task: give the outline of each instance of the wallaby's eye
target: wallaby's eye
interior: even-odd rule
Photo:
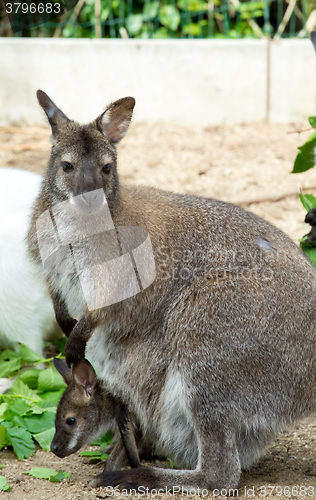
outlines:
[[[62,167],[64,171],[64,172],[68,172],[74,170],[74,169],[73,165],[66,161],[62,162]]]
[[[107,174],[110,173],[111,169],[112,169],[112,165],[109,163],[104,165],[102,171],[103,169],[103,172]]]
[[[76,425],[76,418],[74,417],[70,417],[66,419],[66,424],[70,426],[74,425],[75,423]]]

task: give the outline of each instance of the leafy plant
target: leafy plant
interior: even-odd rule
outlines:
[[[48,451],[55,431],[55,417],[57,406],[66,385],[52,363],[52,359],[48,360],[36,354],[24,345],[20,343],[19,354],[9,349],[0,354],[0,377],[17,377],[9,392],[0,396],[0,450],[5,446],[12,446],[18,459],[22,460],[34,454],[36,441],[43,450]],[[45,363],[47,368],[40,370],[35,369],[35,365]]]
[[[108,454],[102,452],[102,449],[112,443],[112,434],[113,433],[109,432],[103,436],[97,439],[90,443],[90,444],[95,446],[99,446],[100,449],[95,451],[85,451],[80,453],[79,455],[84,457],[88,457],[90,462],[95,461],[105,460],[108,458]]]
[[[4,476],[0,476],[0,491],[10,491],[12,490],[12,486],[8,486],[7,484],[7,480]]]
[[[314,131],[306,142],[298,148],[299,152],[295,160],[292,173],[300,173],[308,170],[314,166],[316,162],[316,129]],[[304,236],[300,241],[300,246],[306,255],[316,268],[316,246],[309,241],[307,236]],[[316,207],[316,199],[313,195],[309,194],[304,195],[300,193],[300,200],[307,212]],[[312,128],[316,128],[316,117],[309,117],[309,122]]]
[[[67,472],[63,472],[62,470],[56,471],[52,469],[47,468],[37,467],[23,473],[34,477],[40,479],[46,479],[52,482],[60,482],[65,478],[71,477],[71,473]]]

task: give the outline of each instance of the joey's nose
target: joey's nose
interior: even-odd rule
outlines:
[[[58,448],[59,448],[57,443],[52,442],[51,445],[50,450],[51,448],[51,452],[53,452],[55,454],[59,453],[58,452]]]

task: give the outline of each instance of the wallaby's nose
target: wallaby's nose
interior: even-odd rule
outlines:
[[[93,212],[99,209],[104,201],[105,197],[103,188],[95,190],[90,190],[86,189],[83,191],[79,195],[74,198],[75,203],[80,210],[84,212]]]

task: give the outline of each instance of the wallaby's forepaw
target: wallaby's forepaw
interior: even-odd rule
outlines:
[[[316,246],[316,208],[312,208],[307,214],[305,218],[305,222],[310,224],[312,227],[311,231],[306,235],[308,241],[312,246]]]
[[[310,224],[312,226],[316,226],[316,208],[313,208],[307,213],[305,218],[305,222]]]
[[[71,318],[71,319],[64,321],[62,325],[62,329],[64,333],[67,337],[69,337],[72,331],[77,323],[77,320]]]
[[[144,487],[152,489],[159,486],[159,481],[157,481],[156,475],[152,468],[141,467],[139,468],[110,472],[104,471],[89,482],[89,486],[96,487],[110,487],[117,488],[121,490],[134,490],[138,491],[138,487]]]
[[[85,352],[86,342],[79,337],[74,337],[70,336],[66,344],[65,351],[66,358],[66,362],[68,366],[71,366],[71,364],[76,362],[81,359],[85,358]]]

